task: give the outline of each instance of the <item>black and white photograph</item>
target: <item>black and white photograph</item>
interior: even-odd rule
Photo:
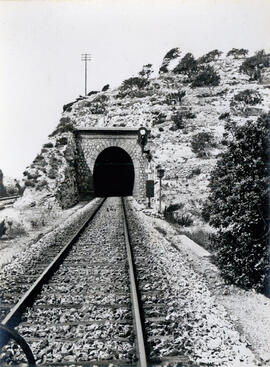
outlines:
[[[0,367],[243,367],[270,366],[270,41],[270,0],[0,0]]]

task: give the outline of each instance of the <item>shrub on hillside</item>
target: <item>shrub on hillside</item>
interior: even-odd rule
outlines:
[[[63,146],[68,144],[68,140],[67,137],[59,137],[61,138],[57,139],[56,143],[56,147]]]
[[[74,131],[74,127],[72,123],[70,118],[68,117],[62,117],[57,127],[49,136],[50,137],[52,137],[58,134],[61,134],[67,132],[72,132]]]
[[[165,208],[163,215],[164,213],[164,217],[168,222],[178,224],[185,227],[191,226],[193,224],[193,220],[190,214],[186,214],[177,212],[178,210],[182,209],[184,205],[182,204],[172,204]]]
[[[138,77],[131,77],[130,79],[124,80],[120,88],[122,90],[127,90],[142,89],[146,87],[149,83],[149,81],[144,78]]]
[[[207,63],[217,60],[222,54],[222,52],[216,49],[211,51],[199,58],[198,58],[197,62],[200,64]]]
[[[167,118],[166,114],[159,112],[153,112],[153,119],[152,124],[153,126],[164,123],[166,120],[166,116]]]
[[[75,102],[74,100],[74,102],[70,102],[70,103],[64,105],[63,108],[63,112],[71,112],[72,111],[72,107]]]
[[[230,281],[247,288],[254,288],[261,291],[266,289],[269,266],[268,246],[269,242],[269,222],[268,218],[269,198],[269,179],[270,175],[269,162],[270,149],[269,145],[270,133],[270,113],[261,116],[256,122],[248,121],[243,126],[227,125],[228,133],[232,138],[228,139],[227,151],[221,155],[214,170],[211,175],[209,201],[205,212],[209,214],[210,224],[218,229],[215,239],[216,260],[222,271],[223,276]]]
[[[93,94],[97,94],[100,92],[98,91],[93,90],[91,91],[86,95],[88,96],[95,95]],[[79,99],[76,100],[80,100],[84,98],[85,97],[81,97],[81,95]]]
[[[264,50],[262,50],[257,52],[254,56],[248,58],[244,61],[240,67],[240,72],[244,73],[250,76],[251,80],[260,80],[261,76],[261,71],[265,68],[269,67],[270,65],[270,56],[266,54]]]
[[[38,171],[37,169],[35,172],[36,173],[32,173],[28,172],[27,174],[27,178],[31,180],[35,181],[41,176],[39,172]]]
[[[186,91],[179,91],[175,93],[169,93],[166,98],[166,103],[170,105],[172,104],[181,103],[181,102],[183,98],[186,95]]]
[[[59,160],[54,156],[50,157],[49,161],[49,165],[53,168],[58,169],[59,164],[61,164],[61,160],[57,161]]]
[[[137,96],[135,94],[139,92],[144,91],[144,88],[149,85],[150,81],[146,78],[140,77],[132,77],[128,79],[123,81],[121,87],[119,88],[119,92],[116,97],[119,98],[124,98],[128,96],[132,98]],[[144,95],[140,97],[144,97],[146,95]]]
[[[168,65],[162,65],[159,70],[160,75],[162,73],[168,73],[169,69],[168,71]]]
[[[208,157],[210,154],[210,150],[216,146],[215,138],[211,132],[200,132],[198,133],[193,135],[191,142],[191,150],[195,153],[197,157],[202,158]]]
[[[226,120],[230,118],[230,113],[228,112],[226,112],[224,113],[219,116],[219,120]]]
[[[183,208],[184,206],[184,204],[182,203],[177,203],[175,204],[171,204],[167,207],[165,207],[164,212],[164,217],[167,221],[172,222],[175,220],[173,214],[174,212]]]
[[[48,187],[48,182],[44,179],[39,182],[38,183],[36,186],[37,191],[38,190],[41,190],[46,187]]]
[[[179,48],[173,48],[169,51],[168,51],[164,58],[165,59],[172,60],[178,57],[180,54]]]
[[[48,178],[53,179],[55,179],[57,177],[58,171],[58,170],[53,167],[49,169],[48,174]]]
[[[188,179],[190,179],[194,177],[195,176],[197,176],[201,174],[201,170],[198,166],[197,168],[193,168],[190,174],[185,177]]]
[[[178,111],[174,114],[173,114],[171,118],[174,123],[174,125],[175,129],[182,129],[186,126],[185,125],[183,118],[183,113],[179,111]]]
[[[152,68],[152,64],[147,64],[145,65],[144,65],[142,69],[139,73],[139,76],[142,78],[144,78],[148,80],[149,79],[151,74],[154,72]]]
[[[116,96],[116,98],[123,98],[127,96],[131,98],[144,98],[148,96],[154,95],[154,91],[147,89],[137,89],[126,92],[120,91]]]
[[[228,52],[226,56],[233,56],[234,60],[235,59],[241,58],[247,56],[248,52],[248,50],[246,49],[242,49],[244,48],[240,49],[234,48],[232,49]]]
[[[208,65],[208,66],[205,67],[201,69],[201,70],[192,82],[191,87],[200,87],[211,86],[215,86],[219,85],[220,81],[220,77],[218,73],[214,70],[214,68]]]
[[[24,181],[25,187],[35,187],[35,182],[34,182],[31,180],[28,179]]]
[[[98,95],[93,99],[92,103],[103,103],[108,101],[109,99],[110,98],[106,95],[104,94],[100,94]],[[91,107],[91,103],[90,101],[90,105]]]
[[[183,74],[187,76],[188,76],[189,81],[196,73],[198,68],[197,62],[193,55],[191,53],[187,53],[180,61],[178,65],[174,68],[173,72],[177,74]]]
[[[50,142],[45,144],[44,143],[43,148],[49,149],[47,148],[52,148],[53,146],[54,145]]]
[[[251,89],[245,89],[234,96],[232,102],[236,101],[237,102],[243,102],[246,104],[251,105],[255,105],[262,102],[262,98],[259,92],[256,91]]]
[[[190,214],[186,214],[180,213],[182,214],[176,215],[175,219],[176,223],[184,227],[188,227],[192,225],[194,221],[193,220],[192,216]]]
[[[173,48],[169,51],[168,51],[164,58],[161,66],[159,70],[159,73],[167,73],[168,71],[168,66],[171,60],[175,59],[175,58],[179,57],[180,53],[179,48]]]
[[[42,154],[38,154],[35,158],[34,161],[40,161],[44,160],[44,156]]]
[[[190,110],[185,112],[184,111],[183,116],[188,119],[192,119],[196,118],[196,114],[194,113]]]
[[[106,106],[103,100],[102,96],[98,96],[92,101],[87,101],[84,106],[89,108],[89,112],[92,114],[104,114],[106,110]],[[103,96],[107,98],[109,97],[105,96]]]
[[[186,126],[185,120],[188,119],[193,119],[197,116],[190,110],[188,111],[177,111],[172,115],[171,119],[174,123],[174,125],[169,129],[173,131],[174,131],[178,129],[184,129]]]

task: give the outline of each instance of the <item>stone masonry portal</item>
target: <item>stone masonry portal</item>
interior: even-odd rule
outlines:
[[[141,148],[137,141],[138,134],[137,136],[138,128],[83,128],[74,131],[77,149],[77,160],[76,167],[77,181],[80,195],[82,199],[85,198],[95,196],[94,181],[94,171],[95,163],[99,155],[106,149],[112,147],[117,147],[123,149],[130,157],[132,161],[134,169],[134,177],[133,196],[138,200],[143,200],[145,197],[145,186],[147,161],[146,160],[142,153]]]

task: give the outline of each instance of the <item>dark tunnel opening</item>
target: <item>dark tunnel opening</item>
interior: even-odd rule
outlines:
[[[117,147],[110,147],[101,152],[97,158],[94,167],[94,175],[93,173],[95,195],[99,197],[118,196],[127,196],[132,195],[134,183],[134,168],[133,163],[131,158],[127,152],[121,148]]]

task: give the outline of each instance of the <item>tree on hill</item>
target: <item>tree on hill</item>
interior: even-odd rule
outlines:
[[[165,59],[171,60],[177,58],[180,54],[179,48],[173,48],[169,51],[168,51],[164,58]]]
[[[187,53],[180,61],[178,65],[174,68],[173,72],[177,74],[183,74],[188,76],[189,80],[196,74],[198,67],[197,62],[193,55],[191,53]]]
[[[198,64],[207,63],[217,60],[222,54],[222,52],[216,49],[214,50],[213,50],[204,55],[197,60]]]
[[[225,138],[226,138],[227,151],[221,154],[216,167],[211,175],[209,201],[203,209],[203,214],[208,216],[210,224],[218,229],[214,239],[214,246],[216,253],[216,260],[225,278],[234,283],[248,289],[252,288],[269,293],[267,286],[269,279],[269,201],[269,190],[270,172],[269,161],[270,151],[269,147],[270,129],[270,113],[262,115],[256,122],[248,121],[244,126],[227,125]]]
[[[123,81],[121,86],[120,89],[123,90],[128,90],[141,89],[145,87],[149,84],[149,81],[147,79],[139,77],[132,77]]]
[[[260,50],[253,56],[248,58],[244,61],[240,67],[239,71],[246,74],[250,76],[251,80],[260,80],[261,76],[261,71],[266,68],[270,67],[270,55],[266,54],[264,50]]]
[[[169,51],[168,51],[164,58],[161,66],[159,70],[160,73],[167,73],[168,71],[168,66],[171,60],[173,60],[180,56],[180,52],[179,48],[173,48]]]
[[[197,75],[192,82],[191,87],[200,87],[211,86],[215,86],[219,85],[220,81],[220,77],[219,75],[212,66],[208,65],[206,66],[200,69],[200,70]]]
[[[232,57],[236,59],[241,58],[247,56],[248,52],[248,50],[246,49],[242,49],[244,48],[240,49],[234,48],[232,49],[228,52],[226,56],[234,56]]]
[[[107,90],[111,87],[109,86],[111,85],[107,84],[103,86],[105,87],[102,88],[102,92],[108,91]]]

